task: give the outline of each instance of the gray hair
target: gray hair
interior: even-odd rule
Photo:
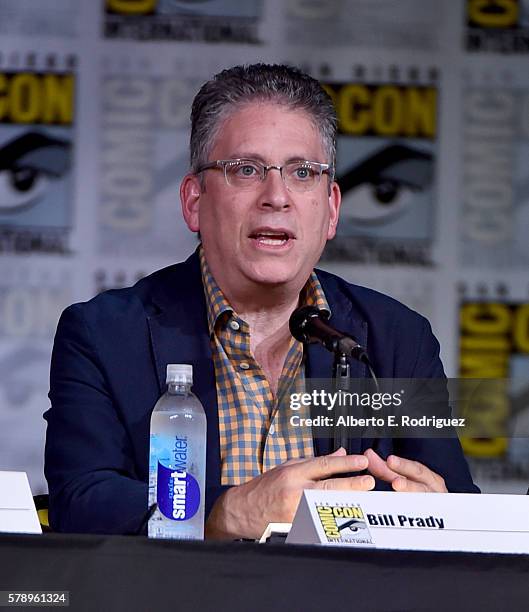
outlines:
[[[327,161],[332,167],[332,180],[335,166],[337,118],[332,100],[318,81],[293,66],[260,64],[237,66],[224,70],[205,83],[194,98],[191,115],[190,162],[192,172],[196,172],[202,165],[208,162],[209,155],[219,131],[225,119],[240,106],[255,101],[270,101],[284,106],[292,110],[301,110],[306,112],[321,135],[323,147],[327,156]]]

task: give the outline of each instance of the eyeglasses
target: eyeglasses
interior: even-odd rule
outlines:
[[[196,172],[196,175],[206,170],[213,169],[223,170],[226,183],[241,190],[250,190],[254,188],[266,178],[268,172],[272,169],[278,170],[288,190],[295,192],[306,192],[314,189],[320,182],[322,174],[327,174],[331,177],[331,165],[317,162],[302,160],[288,162],[282,166],[272,165],[265,165],[258,161],[249,159],[232,159],[230,160],[217,160],[199,167]]]

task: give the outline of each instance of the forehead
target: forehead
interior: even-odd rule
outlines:
[[[211,155],[212,160],[253,155],[257,155],[268,161],[278,162],[291,158],[302,158],[325,162],[324,149],[320,132],[314,124],[312,117],[305,111],[270,102],[252,102],[236,108],[226,116],[218,128]]]

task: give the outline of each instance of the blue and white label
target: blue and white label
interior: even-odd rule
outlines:
[[[166,517],[173,520],[182,521],[192,518],[198,512],[200,501],[200,490],[199,485],[194,476],[181,469],[174,469],[166,466],[158,461],[157,478],[157,502],[161,513]]]

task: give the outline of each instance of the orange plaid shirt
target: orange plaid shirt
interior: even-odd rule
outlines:
[[[237,486],[290,459],[314,456],[313,443],[310,428],[292,427],[289,422],[288,397],[293,388],[301,390],[304,382],[303,344],[292,338],[279,380],[277,398],[273,393],[265,374],[251,352],[249,325],[237,315],[216,283],[208,267],[202,246],[199,250],[202,277],[207,305],[208,325],[215,371],[218,408],[221,464],[221,484]],[[314,271],[300,294],[300,304],[311,305],[329,311],[328,303]],[[302,410],[296,412],[300,417],[309,416],[310,408],[306,407],[304,414]]]

